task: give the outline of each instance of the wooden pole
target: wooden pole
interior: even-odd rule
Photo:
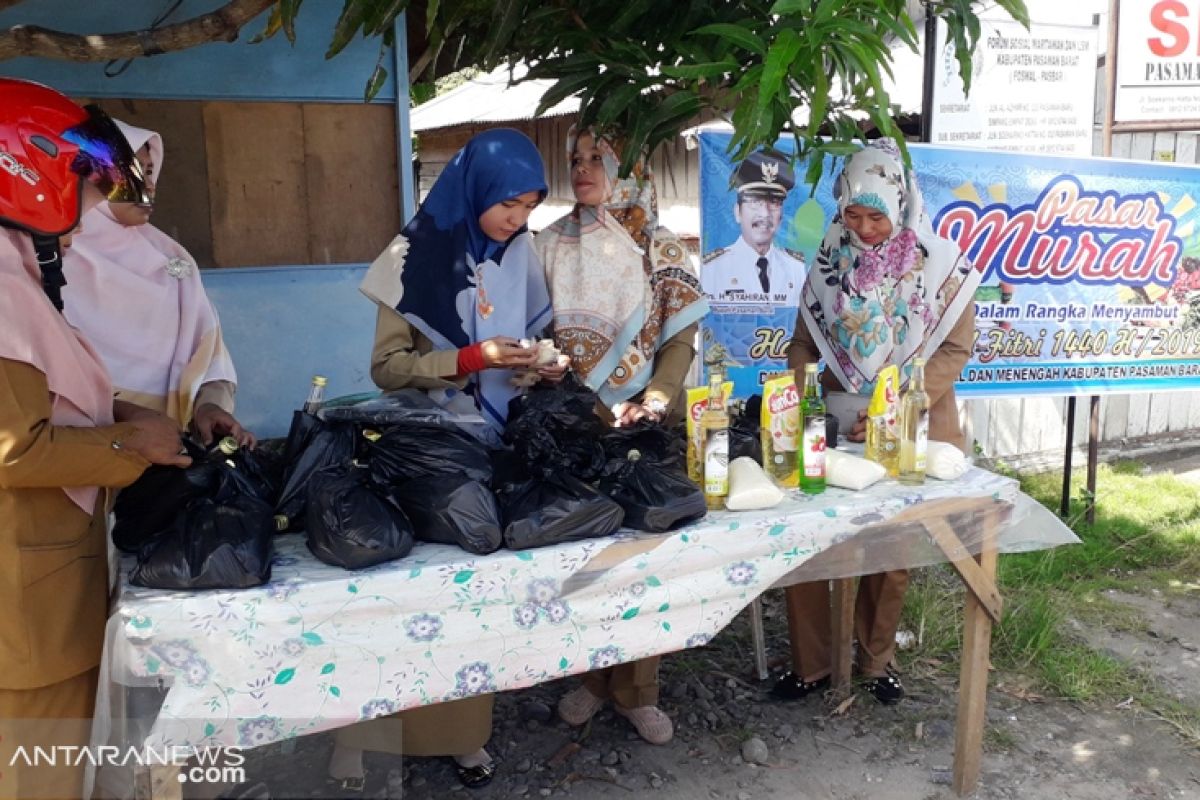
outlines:
[[[1115,111],[1119,14],[1119,0],[1110,0],[1108,38],[1105,66],[1106,100],[1102,136],[1103,157],[1112,157],[1112,152]],[[1098,464],[1098,449],[1100,402],[1099,396],[1091,395],[1090,400],[1089,432],[1086,481],[1087,497],[1086,518],[1089,525],[1095,522],[1096,485]]]
[[[984,605],[968,584],[966,588],[963,643],[960,671],[959,694],[955,735],[955,752],[952,783],[955,793],[961,797],[969,794],[977,788],[982,762],[982,742],[986,718],[987,688],[990,664],[990,647],[993,622]],[[995,514],[987,514],[985,520],[986,530],[981,553],[976,558],[982,573],[994,582],[997,564],[996,523]]]
[[[1090,399],[1090,409],[1088,455],[1086,485],[1089,493],[1086,514],[1086,520],[1089,525],[1095,523],[1095,510],[1096,502],[1095,498],[1097,475],[1100,408],[1100,396],[1092,395]]]
[[[922,92],[922,103],[920,133],[921,142],[928,143],[932,141],[932,123],[934,107],[934,89],[937,66],[937,17],[926,8],[926,14],[924,30],[924,45],[923,58],[924,62]]]
[[[419,202],[413,172],[412,134],[410,116],[410,87],[408,62],[409,54],[406,27],[406,12],[401,12],[394,22],[393,29],[395,44],[393,48],[393,66],[396,89],[397,158],[401,225],[406,224],[415,214]]]
[[[1070,501],[1073,460],[1074,433],[1077,399],[1074,395],[1067,398],[1066,438],[1063,466],[1062,488],[1060,508],[1060,516],[1065,519],[1070,515]]]

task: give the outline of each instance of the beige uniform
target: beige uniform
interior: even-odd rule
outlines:
[[[0,797],[19,797],[22,781],[35,786],[42,797],[79,797],[83,769],[37,771],[36,777],[19,765],[10,769],[8,744],[42,738],[40,744],[85,745],[90,732],[85,725],[62,722],[35,733],[27,726],[9,733],[4,724],[16,720],[88,720],[92,716],[107,613],[108,575],[106,560],[106,493],[102,492],[92,513],[83,512],[61,489],[65,486],[123,487],[137,479],[149,464],[139,454],[112,446],[134,433],[133,425],[123,424],[94,428],[52,426],[51,401],[45,375],[30,364],[0,358],[0,608],[0,690],[0,748],[5,753],[0,778]]]
[[[908,570],[897,570],[862,577],[859,582],[855,611],[855,633],[859,646],[859,670],[865,677],[881,677],[894,656],[895,639],[908,582]],[[829,581],[817,581],[786,588],[786,594],[793,669],[802,680],[810,682],[830,675],[832,652]],[[975,307],[972,301],[925,367],[926,389],[930,399],[929,436],[932,440],[947,442],[962,449],[964,445],[953,386],[970,356],[975,334]],[[788,364],[801,379],[806,364],[818,361],[820,354],[802,315],[798,315],[794,335],[788,350]],[[822,384],[825,391],[846,391],[828,369],[823,373]]]

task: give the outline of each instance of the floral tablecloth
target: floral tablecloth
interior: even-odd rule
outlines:
[[[152,725],[122,727],[149,733],[146,746],[254,746],[334,728],[419,705],[528,686],[601,667],[705,644],[760,593],[807,559],[862,529],[927,499],[976,496],[1011,504],[1021,496],[1015,481],[973,468],[960,481],[905,488],[889,481],[858,493],[833,489],[814,497],[792,492],[781,506],[762,512],[715,513],[698,523],[661,537],[633,533],[522,552],[506,551],[479,558],[449,546],[419,545],[409,558],[356,573],[323,565],[309,554],[300,535],[279,537],[271,583],[253,590],[188,594],[147,590],[122,583],[108,632],[102,689],[119,699],[123,687],[162,685],[169,689]]]

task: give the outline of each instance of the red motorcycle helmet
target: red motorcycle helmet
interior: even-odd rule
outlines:
[[[82,107],[51,88],[29,81],[0,78],[0,225],[22,229],[37,237],[57,237],[70,231],[77,225],[81,212],[83,180],[90,180],[113,202],[149,202],[143,171],[124,136],[105,112],[93,105]]]

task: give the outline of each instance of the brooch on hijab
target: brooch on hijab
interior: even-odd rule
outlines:
[[[168,274],[177,279],[182,279],[191,275],[194,269],[194,265],[189,261],[180,257],[175,257],[168,260],[165,267]]]
[[[486,291],[484,287],[482,272],[482,266],[480,266],[477,273],[478,279],[476,300],[477,310],[479,317],[485,320],[490,318],[494,310],[494,306],[489,303]]]

